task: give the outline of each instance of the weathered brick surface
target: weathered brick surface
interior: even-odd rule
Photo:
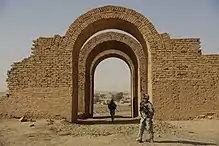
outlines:
[[[41,37],[34,41],[33,42],[32,54],[27,58],[23,59],[21,62],[17,62],[12,64],[12,68],[8,72],[8,77],[7,79],[9,91],[11,97],[0,105],[0,111],[13,116],[19,116],[25,113],[29,116],[37,117],[41,118],[50,117],[56,117],[56,115],[60,115],[69,118],[71,114],[71,96],[70,89],[72,82],[72,78],[71,74],[72,70],[71,51],[66,50],[59,47],[62,42],[64,37],[58,36],[60,35],[56,35],[52,38],[45,38]]]
[[[12,117],[14,116],[17,117],[21,117],[25,115],[26,117],[35,118],[65,118],[70,119],[71,117],[71,98],[69,95],[69,89],[65,87],[61,88],[60,87],[56,88],[52,88],[48,87],[46,88],[27,88],[13,93],[13,96],[5,100],[1,103],[0,102],[0,114],[5,115]],[[2,105],[1,104],[4,104],[4,106]]]
[[[90,65],[88,65],[87,70],[91,69],[91,61],[92,63],[94,59],[95,61],[95,56],[99,56],[96,54],[100,54],[106,50],[117,49],[119,48],[122,52],[124,52],[128,55],[131,60],[134,60],[133,56],[134,57],[136,58],[137,62],[136,61],[131,63],[126,57],[127,62],[129,62],[129,64],[134,64],[136,67],[136,71],[139,72],[140,76],[140,81],[139,79],[140,84],[138,88],[136,84],[136,90],[134,94],[135,96],[139,96],[138,89],[139,87],[139,90],[142,89],[142,92],[147,93],[147,78],[146,73],[147,75],[147,70],[145,65],[146,63],[146,59],[143,48],[142,47],[138,42],[129,36],[124,34],[113,32],[108,32],[96,36],[89,40],[86,44],[81,50],[79,56],[79,81],[78,79],[79,85],[79,102],[81,106],[82,104],[86,93],[89,93],[88,89],[85,89],[85,83],[86,71],[85,73],[86,68],[86,64],[90,61]],[[109,41],[113,43],[110,43],[106,44],[106,42],[110,42]],[[121,44],[117,43],[115,42],[122,42]],[[114,54],[118,53],[114,51]],[[124,44],[126,45],[128,46],[124,46]],[[138,80],[137,76],[136,79]],[[107,55],[109,54],[104,54]],[[89,75],[89,70],[88,73]],[[90,84],[89,87],[91,86]]]
[[[30,57],[26,58],[20,62],[14,63],[10,71],[8,71],[8,77],[7,81],[8,83],[8,87],[11,92],[16,92],[16,90],[20,90],[22,89],[35,87],[39,88],[56,87],[68,87],[71,83],[71,75],[68,73],[71,73],[72,66],[71,61],[71,52],[63,49],[59,48],[60,43],[62,43],[63,37],[57,35],[53,38],[40,38],[35,41],[34,42],[32,50],[33,50],[32,54]]]
[[[133,10],[121,7],[113,6],[106,6],[94,9],[82,15],[71,24],[64,37],[57,35],[51,38],[39,38],[34,44],[33,52],[31,56],[19,62],[13,64],[9,72],[7,81],[11,97],[7,100],[3,101],[0,106],[0,111],[12,115],[20,115],[26,113],[33,116],[45,117],[59,115],[66,117],[71,113],[71,109],[73,110],[72,114],[74,118],[77,111],[76,106],[78,102],[78,95],[81,86],[80,81],[81,76],[78,77],[80,60],[80,51],[86,40],[91,36],[97,32],[106,29],[116,28],[127,32],[133,35],[139,42],[142,47],[146,60],[144,67],[147,71],[147,79],[148,93],[152,96],[156,109],[156,118],[166,120],[173,120],[186,119],[211,112],[219,114],[219,55],[203,55],[200,50],[200,41],[198,38],[176,39],[172,39],[167,33],[159,34],[149,20],[137,12]],[[74,98],[71,106],[71,96]],[[99,55],[98,51],[94,57]],[[79,105],[81,104],[79,99]]]
[[[153,66],[157,67],[153,70],[154,75],[153,78],[153,95],[155,103],[157,109],[163,109],[157,112],[157,117],[161,118],[178,120],[176,119],[188,119],[196,116],[205,114],[210,113],[219,113],[219,55],[203,55],[200,51],[200,43],[199,39],[171,39],[169,38],[165,40],[166,44],[166,49],[157,51],[157,55],[153,57],[155,58]]]

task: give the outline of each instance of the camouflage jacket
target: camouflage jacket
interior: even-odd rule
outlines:
[[[153,104],[149,101],[145,102],[141,102],[140,104],[140,108],[141,118],[153,118],[155,110],[154,109]]]

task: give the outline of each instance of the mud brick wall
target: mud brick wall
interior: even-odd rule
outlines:
[[[71,52],[61,48],[59,46],[62,41],[63,37],[57,35],[53,38],[40,38],[35,41],[34,42],[32,50],[32,54],[30,57],[26,58],[20,62],[14,63],[12,66],[11,70],[8,71],[8,80],[7,78],[8,86],[9,90],[12,92],[23,89],[33,87],[45,88],[48,87],[69,87],[70,84],[71,86],[71,80],[70,75],[72,66],[71,65]]]
[[[13,116],[14,115],[21,116],[25,114],[28,116],[41,118],[50,117],[60,117],[62,116],[70,118],[71,113],[71,89],[72,79],[71,74],[72,70],[71,51],[61,48],[60,45],[64,38],[58,35],[53,36],[55,37],[47,38],[41,37],[34,41],[31,55],[20,62],[13,63],[11,68],[8,72],[8,76],[7,81],[9,90],[10,98],[3,102],[4,106],[0,106],[0,110],[3,111]]]
[[[158,50],[156,55],[153,59],[154,64],[156,67],[153,71],[153,96],[156,108],[160,111],[156,113],[158,118],[172,120],[191,119],[199,115],[205,115],[209,113],[215,113],[216,116],[219,112],[219,55],[202,55],[200,48],[200,40],[195,38],[181,39],[170,39],[168,35],[162,35],[165,43],[165,50]]]
[[[164,120],[184,120],[193,118],[196,116],[211,113],[219,114],[219,55],[203,55],[200,49],[200,40],[196,38],[180,39],[173,39],[167,34],[161,34],[161,40],[164,46],[159,49],[151,51],[152,61],[152,90],[153,100],[156,110],[156,118]],[[56,117],[54,118],[64,117],[69,119],[71,114],[72,67],[72,58],[71,49],[63,48],[61,43],[64,41],[64,37],[57,35],[50,38],[39,38],[34,42],[31,55],[20,62],[14,63],[8,73],[8,77],[7,79],[10,97],[0,103],[0,113],[15,116],[19,116],[26,115],[32,117],[43,118]]]
[[[69,96],[68,88],[63,87],[63,88],[59,87],[55,88],[46,87],[48,88],[29,88],[23,89],[13,93],[14,94],[7,99],[2,101],[2,104],[0,101],[0,118],[2,114],[2,116],[11,117],[20,117],[25,116],[31,118],[54,118],[58,119],[63,118],[67,118],[69,121],[71,117],[71,99],[70,101],[71,96]]]

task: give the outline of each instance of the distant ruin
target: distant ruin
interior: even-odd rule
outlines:
[[[167,33],[159,34],[151,22],[141,14],[133,10],[127,8],[116,6],[103,6],[89,11],[79,17],[72,23],[64,36],[57,35],[49,38],[41,37],[33,42],[32,54],[28,57],[19,62],[14,63],[9,71],[7,80],[10,97],[0,103],[0,113],[12,116],[21,116],[25,115],[38,118],[63,117],[75,122],[78,117],[78,112],[83,113],[88,117],[92,117],[93,91],[93,77],[94,71],[99,62],[110,57],[117,57],[124,60],[130,67],[132,74],[132,81],[133,93],[132,101],[133,117],[138,116],[138,107],[141,93],[148,93],[151,97],[156,109],[156,119],[165,120],[183,120],[190,119],[199,115],[204,115],[210,113],[214,113],[217,117],[219,113],[219,54],[211,55],[203,55],[200,49],[200,38],[195,38],[173,39]],[[108,29],[118,29],[127,32],[138,40],[124,34],[113,32],[104,33],[94,37],[85,44],[84,44],[94,33]]]

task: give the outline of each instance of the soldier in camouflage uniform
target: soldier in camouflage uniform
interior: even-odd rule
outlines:
[[[154,109],[153,105],[149,100],[149,95],[145,94],[144,94],[142,99],[140,103],[140,111],[141,117],[139,130],[138,137],[136,140],[140,142],[142,142],[142,138],[143,136],[144,130],[148,131],[150,135],[150,137],[149,141],[152,142],[153,142],[154,137],[153,133],[154,135],[153,128],[153,123]]]
[[[112,121],[114,121],[115,111],[117,107],[117,106],[114,101],[112,98],[108,105],[108,109],[110,110],[110,113]]]

